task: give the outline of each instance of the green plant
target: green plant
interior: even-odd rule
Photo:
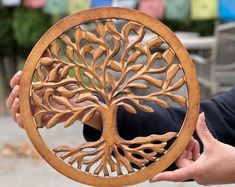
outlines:
[[[21,47],[20,51],[22,55],[24,55],[28,54],[31,49],[45,32],[46,32],[51,25],[51,21],[50,16],[49,16],[45,14],[40,10],[29,9],[27,8],[20,7],[15,9],[13,17],[14,17],[13,21],[13,25],[14,35],[18,45]]]
[[[15,41],[14,36],[14,32],[12,28],[13,16],[13,9],[8,9],[0,6],[0,13],[1,11],[0,18],[0,42],[0,55],[1,57],[5,56],[9,56],[12,52],[12,49]]]

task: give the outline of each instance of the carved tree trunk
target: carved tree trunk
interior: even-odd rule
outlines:
[[[117,109],[119,107],[115,106],[109,106],[108,108],[104,108],[102,109],[103,111],[102,119],[103,123],[103,130],[102,135],[103,133],[103,138],[106,140],[107,146],[111,146],[115,143],[119,143],[118,142],[120,138],[118,135],[117,130],[118,132],[116,123]]]

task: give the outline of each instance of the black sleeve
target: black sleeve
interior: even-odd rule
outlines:
[[[207,125],[212,134],[220,141],[224,143],[229,144],[235,147],[235,87],[233,87],[233,89],[215,97],[210,100],[202,102],[201,105],[201,111],[204,111],[206,115],[206,119]]]
[[[149,113],[138,110],[137,114],[131,114],[127,112],[121,107],[118,109],[117,120],[118,130],[120,135],[125,139],[132,139],[138,136],[146,136],[152,134],[163,134],[169,131],[179,131],[180,128],[185,115],[185,109],[178,107],[179,108],[173,107],[169,109],[164,109],[156,105],[149,103],[154,110],[154,113]],[[200,110],[205,113],[207,125],[212,134],[220,141],[231,145],[235,147],[235,86],[233,89],[221,95],[215,96],[212,100],[203,101],[201,104]],[[93,141],[98,139],[101,134],[99,131],[95,130],[88,126],[84,124],[84,135],[87,141]],[[194,136],[198,139],[196,135]]]

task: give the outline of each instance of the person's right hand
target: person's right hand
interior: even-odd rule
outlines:
[[[235,147],[223,143],[214,138],[207,128],[204,114],[200,114],[196,130],[199,137],[204,145],[204,149],[202,154],[200,154],[198,142],[192,138],[189,144],[185,150],[177,160],[176,165],[180,168],[173,171],[169,171],[163,172],[152,178],[150,182],[162,181],[166,181],[181,182],[190,179],[194,179],[198,184],[205,185],[209,185],[230,184],[235,183]]]
[[[19,86],[22,73],[21,71],[20,71],[16,73],[11,80],[10,85],[12,87],[12,91],[9,96],[6,103],[14,119],[18,124],[21,128],[24,128],[21,122],[20,113],[20,108],[19,91]]]

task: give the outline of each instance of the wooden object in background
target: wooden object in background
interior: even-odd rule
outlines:
[[[22,115],[22,121],[33,144],[47,162],[64,175],[74,180],[87,184],[97,186],[121,186],[134,184],[145,181],[168,167],[180,154],[188,143],[195,128],[199,111],[199,88],[195,69],[187,52],[177,38],[168,28],[158,21],[138,11],[120,8],[97,8],[80,12],[63,19],[55,25],[41,38],[28,57],[23,73],[20,88],[20,108]],[[131,113],[136,113],[136,108],[148,112],[153,112],[152,108],[144,104],[144,102],[152,102],[164,108],[168,108],[172,106],[168,99],[180,106],[185,108],[186,114],[180,132],[169,132],[161,135],[155,134],[145,137],[137,137],[132,140],[125,140],[118,135],[116,120],[117,108],[121,106]],[[85,143],[76,147],[67,146],[60,146],[51,150],[40,135],[40,128],[43,127],[42,120],[44,116],[50,119],[45,122],[46,128],[51,128],[58,124],[62,118],[68,118],[63,126],[68,127],[72,125],[79,119],[84,123],[97,114],[101,115],[103,127],[102,135],[98,141]],[[175,92],[184,87],[188,94],[180,95]],[[154,36],[145,42],[145,36],[147,32]],[[90,31],[88,29],[93,22],[94,30]],[[136,90],[147,90],[140,93]],[[45,50],[48,55],[43,57]],[[31,109],[32,104],[35,110]]]

